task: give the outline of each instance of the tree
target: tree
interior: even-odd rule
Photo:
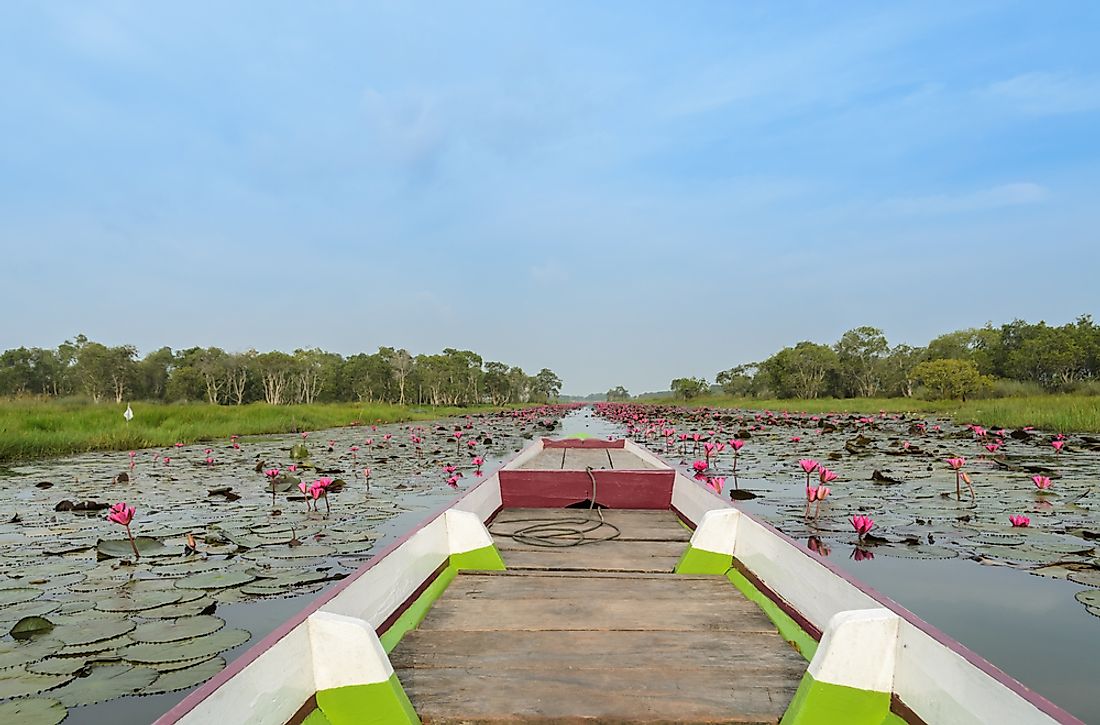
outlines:
[[[606,398],[609,401],[626,401],[630,400],[630,395],[627,389],[623,385],[619,385],[607,391]]]
[[[796,397],[801,398],[816,398],[828,391],[829,386],[835,379],[838,366],[837,354],[832,348],[806,341],[802,341],[792,348],[785,348],[760,364],[760,373],[765,376],[773,393],[782,398]]]
[[[670,388],[675,396],[685,400],[689,400],[697,397],[707,390],[708,386],[706,380],[702,378],[692,377],[690,378],[681,378],[673,379],[670,384]]]
[[[879,364],[889,350],[887,339],[880,329],[867,326],[861,326],[845,332],[835,346],[839,370],[845,393],[865,397],[873,397],[881,387],[881,368]]]
[[[552,400],[556,400],[559,395],[562,384],[561,380],[557,375],[547,368],[543,368],[536,374],[531,382],[531,391],[534,398],[541,402],[547,402]]]
[[[268,404],[279,405],[285,401],[291,382],[295,366],[295,361],[291,356],[282,352],[275,351],[258,355],[255,359],[254,367],[258,371],[263,388],[264,399]]]
[[[722,389],[724,394],[733,397],[749,396],[757,392],[757,383],[755,379],[758,367],[756,363],[749,363],[731,368],[718,373],[715,381]]]
[[[991,378],[981,375],[976,363],[970,360],[946,359],[923,361],[913,370],[913,376],[940,399],[956,398],[964,400],[991,385]]]

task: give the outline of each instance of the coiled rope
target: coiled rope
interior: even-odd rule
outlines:
[[[499,525],[495,522],[490,528],[493,534],[510,538],[516,542],[533,546],[552,547],[568,547],[613,540],[621,536],[621,530],[616,526],[604,520],[601,509],[595,505],[597,489],[596,479],[591,467],[585,468],[593,485],[588,510],[598,514],[598,520],[590,516],[571,518],[535,518],[515,519],[498,524],[500,525],[527,524],[509,533],[496,531],[492,527]],[[587,536],[603,528],[611,529],[606,535]]]

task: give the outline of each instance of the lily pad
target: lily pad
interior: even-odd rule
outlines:
[[[73,679],[72,675],[41,674],[30,672],[21,667],[14,667],[0,671],[0,699],[20,697],[37,694],[61,686]]]
[[[249,632],[239,629],[223,629],[213,634],[184,641],[164,643],[137,643],[124,648],[118,653],[126,660],[138,663],[151,663],[168,662],[214,655],[247,642],[252,637]]]
[[[150,591],[130,594],[118,594],[96,601],[95,609],[105,612],[136,612],[175,603],[180,600],[181,594],[174,591]]]
[[[215,657],[192,666],[172,671],[161,673],[157,679],[142,692],[145,694],[157,694],[192,688],[209,679],[225,668],[227,662],[221,657]]]
[[[173,604],[142,611],[141,616],[146,618],[169,619],[201,615],[212,606],[217,604],[214,600],[204,596],[204,597],[190,601]]]
[[[129,618],[124,619],[89,619],[82,621],[78,624],[64,625],[57,628],[54,635],[68,646],[81,646],[117,638],[134,630],[136,625]]]
[[[28,672],[32,672],[40,674],[63,675],[74,675],[84,669],[87,665],[87,659],[79,657],[51,657],[40,661],[26,665],[25,668]]]
[[[158,676],[157,671],[149,667],[132,666],[128,664],[103,664],[93,667],[88,675],[74,680],[66,685],[51,692],[50,695],[69,707],[92,704],[136,693],[149,686]]]
[[[29,616],[21,619],[12,627],[9,633],[12,637],[18,640],[25,640],[50,633],[54,628],[54,623],[47,619],[37,616]]]
[[[6,668],[33,662],[56,653],[61,650],[64,645],[61,641],[51,637],[45,637],[24,642],[10,641],[0,641],[0,668]]]
[[[101,539],[96,543],[97,554],[100,559],[109,559],[113,558],[124,559],[132,559],[134,555],[129,539],[108,540]],[[166,547],[159,539],[145,536],[136,536],[134,541],[140,556],[153,556],[164,555]]]
[[[10,588],[0,589],[0,607],[21,603],[33,600],[40,596],[45,592],[41,589],[32,587],[12,587]]]
[[[59,701],[45,698],[27,698],[0,703],[0,722],[9,723],[18,723],[22,725],[57,725],[67,717],[68,711]]]
[[[1067,579],[1076,583],[1092,587],[1100,587],[1100,569],[1091,569],[1069,572]]]
[[[178,619],[154,621],[141,624],[132,632],[131,637],[135,642],[152,643],[162,643],[194,638],[214,633],[224,627],[225,621],[217,617],[211,616],[196,616]]]
[[[211,571],[188,576],[176,581],[176,586],[180,588],[189,589],[210,590],[234,587],[253,581],[256,577],[250,574],[236,571]]]

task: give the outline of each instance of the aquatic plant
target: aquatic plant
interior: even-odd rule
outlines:
[[[859,541],[862,543],[864,539],[874,526],[874,522],[871,517],[863,515],[856,515],[852,517],[851,522],[858,536]]]
[[[972,496],[972,500],[976,500],[976,496],[969,475],[961,469],[966,464],[966,459],[961,457],[954,457],[945,459],[951,469],[955,471],[956,477],[956,499],[961,501],[961,483],[966,483]]]
[[[276,500],[275,498],[276,494],[275,479],[280,475],[280,469],[276,468],[264,470],[264,475],[268,480],[272,495],[272,506],[274,506]]]
[[[1030,518],[1024,515],[1012,515],[1008,517],[1010,522],[1013,527],[1028,527],[1030,524]]]
[[[697,474],[701,474],[709,468],[708,463],[703,460],[697,460],[692,463],[692,467]]]
[[[1034,484],[1040,492],[1047,492],[1052,488],[1053,484],[1052,480],[1047,476],[1037,474],[1031,477]]]
[[[130,525],[135,515],[135,508],[126,504],[125,502],[118,502],[111,507],[106,520],[116,523],[125,527],[135,558],[140,558],[137,546],[132,533]]]
[[[798,461],[799,465],[806,474],[806,487],[810,488],[810,475],[818,468],[819,464],[815,459],[801,459]]]

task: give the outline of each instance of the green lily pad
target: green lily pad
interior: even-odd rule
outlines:
[[[186,659],[193,659],[204,655],[212,656],[247,642],[252,637],[249,632],[239,629],[223,629],[213,634],[184,641],[163,643],[137,643],[124,648],[119,651],[120,656],[129,661],[140,663],[151,663],[168,662]]]
[[[123,635],[118,637],[87,643],[66,646],[57,653],[61,656],[89,656],[94,655],[100,658],[113,657],[117,649],[134,643],[128,636]]]
[[[87,659],[80,657],[51,657],[40,661],[26,665],[25,668],[28,672],[32,672],[40,674],[61,675],[74,675],[84,669],[87,665]]]
[[[332,555],[337,550],[333,547],[319,544],[304,544],[299,546],[288,546],[280,548],[268,547],[265,551],[268,557],[277,558],[288,558],[321,557]]]
[[[0,589],[0,607],[31,601],[42,595],[44,590],[32,587],[12,587],[10,588]]]
[[[134,555],[129,539],[123,539],[109,540],[101,539],[96,543],[97,554],[100,559],[109,559],[113,558],[124,559],[132,559]],[[158,539],[145,536],[136,536],[134,541],[140,556],[155,556],[175,553],[167,550],[164,544]]]
[[[20,697],[37,694],[61,686],[73,679],[72,675],[58,675],[40,674],[26,671],[23,667],[14,667],[0,671],[0,699]]]
[[[1093,607],[1100,608],[1100,589],[1090,589],[1076,593],[1075,598],[1081,603],[1089,607]]]
[[[225,668],[226,662],[222,657],[214,657],[198,664],[172,671],[161,673],[155,682],[144,690],[142,694],[157,694],[192,688],[206,681]]]
[[[50,633],[54,628],[54,623],[47,619],[37,616],[29,616],[21,619],[12,627],[9,633],[12,637],[18,640],[24,640]]]
[[[176,587],[187,589],[210,590],[234,587],[253,581],[256,577],[252,575],[237,571],[211,571],[188,576],[176,581]]]
[[[77,678],[66,685],[51,692],[50,695],[69,707],[87,705],[136,693],[149,686],[158,676],[157,670],[145,667],[138,667],[127,664],[104,664],[93,667],[87,677]]]
[[[26,642],[10,641],[0,641],[0,668],[12,667],[36,661],[59,652],[64,645],[61,641],[51,637],[37,638]]]
[[[34,600],[6,606],[0,611],[0,621],[9,622],[14,622],[25,617],[38,616],[44,616],[56,611],[62,607],[62,603],[54,600]]]
[[[57,725],[67,717],[68,711],[59,701],[45,698],[27,698],[0,703],[0,722],[9,723],[18,723],[22,725]]]
[[[96,602],[95,609],[104,612],[136,612],[175,603],[180,600],[181,594],[174,591],[151,591],[131,594],[115,594],[114,596],[106,597]]]
[[[120,637],[134,630],[136,625],[129,618],[124,619],[82,619],[79,624],[64,625],[57,628],[54,635],[68,646],[81,646],[113,639]]]
[[[1092,587],[1100,587],[1100,569],[1091,569],[1075,571],[1068,574],[1068,579],[1076,583]]]
[[[141,611],[141,616],[146,618],[169,619],[201,615],[209,606],[217,604],[214,600],[204,596],[204,597],[190,601],[163,606]]]
[[[161,643],[189,639],[214,633],[224,627],[225,621],[217,617],[207,615],[190,617],[173,620],[162,620],[143,623],[134,630],[130,637],[136,642],[151,643]]]
[[[310,456],[308,448],[303,443],[298,443],[293,446],[290,451],[290,458],[295,461],[306,460]]]

